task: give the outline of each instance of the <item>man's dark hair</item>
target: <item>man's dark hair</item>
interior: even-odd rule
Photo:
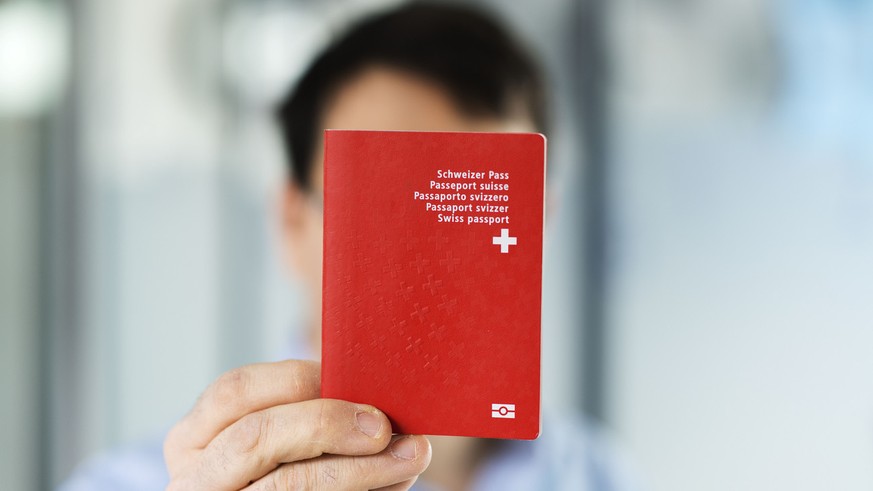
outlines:
[[[540,131],[545,131],[546,122],[544,93],[540,73],[535,63],[507,31],[487,14],[469,7],[437,3],[415,2],[369,18],[355,25],[342,37],[328,47],[313,63],[287,99],[279,107],[276,115],[290,162],[290,177],[303,189],[309,189],[316,146],[320,141],[321,121],[325,107],[339,87],[365,68],[380,65],[407,70],[443,87],[462,111],[473,116],[510,117],[521,109]]]

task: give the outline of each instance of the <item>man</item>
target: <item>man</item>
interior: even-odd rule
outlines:
[[[288,361],[243,367],[224,374],[204,392],[193,408],[167,435],[163,448],[168,474],[154,477],[171,490],[408,489],[423,475],[415,489],[461,490],[466,489],[553,489],[596,490],[626,489],[610,455],[581,425],[545,421],[542,438],[533,442],[503,442],[453,437],[392,436],[390,423],[378,408],[343,401],[319,399],[319,363]],[[276,115],[289,154],[290,174],[283,205],[284,239],[291,268],[307,287],[311,317],[307,332],[312,353],[320,351],[322,216],[322,137],[324,128],[480,131],[544,131],[545,121],[542,83],[533,63],[500,26],[481,14],[458,6],[411,4],[367,20],[354,27],[315,61]],[[66,489],[140,489],[124,474],[124,465],[138,465],[137,472],[149,468],[144,461],[161,461],[153,452],[135,450],[120,457],[109,457],[80,471]]]

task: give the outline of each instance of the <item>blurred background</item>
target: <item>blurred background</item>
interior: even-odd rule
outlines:
[[[873,0],[528,0],[483,2],[518,30],[549,73],[556,124],[550,137],[551,193],[557,197],[546,245],[544,308],[544,402],[552,412],[583,411],[608,427],[632,459],[648,490],[873,490]],[[268,119],[269,111],[318,48],[355,16],[392,2],[277,0],[0,0],[0,457],[4,489],[51,489],[82,460],[104,449],[159,435],[186,411],[207,384],[228,367],[279,356],[302,316],[299,289],[286,278],[278,243],[276,202],[283,178],[282,158]]]

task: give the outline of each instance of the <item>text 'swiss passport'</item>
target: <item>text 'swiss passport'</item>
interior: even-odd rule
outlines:
[[[396,433],[535,439],[540,432],[540,339],[545,140],[540,134],[329,130],[325,132],[324,190],[324,248],[322,396],[375,405],[387,414]]]

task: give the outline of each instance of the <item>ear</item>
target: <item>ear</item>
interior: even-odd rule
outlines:
[[[295,182],[288,182],[284,187],[281,198],[282,242],[286,262],[292,271],[299,275],[302,271],[301,267],[303,259],[304,241],[306,226],[306,197],[304,191]]]

